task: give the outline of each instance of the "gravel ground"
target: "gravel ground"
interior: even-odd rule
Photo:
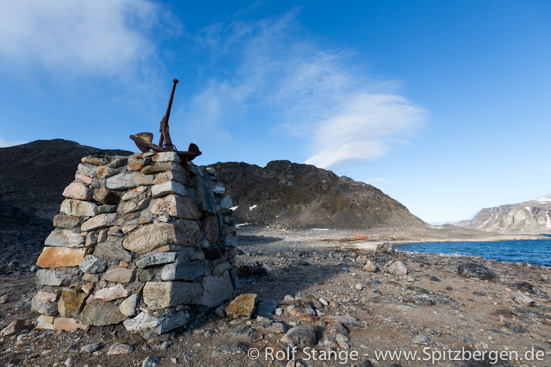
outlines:
[[[400,252],[376,252],[367,248],[386,240],[405,241],[416,239],[409,233],[392,231],[362,232],[318,230],[298,231],[241,227],[239,233],[240,294],[255,293],[260,301],[257,314],[250,319],[220,318],[212,314],[195,315],[190,327],[147,339],[126,332],[122,326],[78,330],[72,333],[36,330],[34,325],[37,315],[30,313],[30,301],[36,291],[33,274],[17,270],[0,276],[0,329],[17,320],[24,320],[25,328],[19,332],[0,338],[0,365],[27,366],[330,366],[423,366],[434,364],[446,366],[489,366],[498,360],[498,351],[502,357],[497,366],[551,366],[551,269],[522,263],[515,264],[462,256],[420,254]],[[383,272],[385,266],[390,260],[400,261],[407,269],[406,275]],[[403,355],[383,358],[378,353],[418,353],[415,357]],[[469,271],[480,267],[479,278],[468,277]],[[111,349],[123,354],[107,354]]]

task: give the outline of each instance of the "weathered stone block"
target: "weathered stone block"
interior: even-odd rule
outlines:
[[[87,163],[96,166],[104,166],[110,163],[108,158],[104,156],[99,156],[89,155],[91,156],[86,156],[80,159],[82,163]]]
[[[168,181],[174,181],[182,184],[186,184],[188,180],[186,175],[185,172],[170,171],[166,171],[160,173],[155,176],[155,180],[153,181],[153,185],[163,184],[164,183]]]
[[[163,183],[151,186],[151,192],[153,197],[158,197],[171,194],[176,194],[182,196],[186,196],[187,192],[186,188],[180,183],[173,181],[168,181]]]
[[[88,185],[90,185],[92,183],[93,179],[90,177],[86,176],[82,174],[77,174],[79,173],[75,174],[75,180],[79,180]]]
[[[58,312],[61,317],[72,317],[76,315],[80,310],[86,297],[87,296],[83,293],[68,289],[63,290],[60,298],[58,302]]]
[[[76,216],[68,215],[61,215],[61,214],[53,217],[53,226],[58,228],[71,229],[75,227],[80,224],[80,218]]]
[[[117,214],[112,213],[110,214],[101,214],[94,217],[88,220],[82,224],[81,229],[83,231],[91,231],[97,229],[113,226],[117,218]]]
[[[144,174],[150,175],[161,172],[166,171],[171,171],[184,172],[184,171],[183,167],[179,164],[178,164],[171,162],[165,162],[161,163],[155,163],[151,165],[145,167],[140,171]]]
[[[225,195],[220,202],[220,207],[222,210],[226,210],[231,208],[232,206],[233,208],[233,202],[230,196],[229,195]]]
[[[95,189],[93,196],[94,200],[102,204],[111,205],[117,205],[120,201],[120,197],[114,192],[106,188],[102,187]]]
[[[154,177],[149,175],[144,174],[139,172],[123,172],[108,178],[105,186],[109,189],[116,190],[131,189],[139,186],[152,184]]]
[[[63,271],[57,270],[53,270],[39,269],[36,274],[37,284],[39,285],[54,286],[58,286],[68,284],[70,280],[70,274]]]
[[[58,314],[57,303],[57,294],[44,291],[39,291],[33,298],[31,304],[31,311],[39,313],[43,315],[54,316]]]
[[[168,244],[176,244],[184,246],[198,246],[200,243],[201,235],[198,223],[194,221],[180,220],[174,223],[156,223],[139,228],[127,236],[124,240],[122,246],[128,250],[138,253],[146,253]]]
[[[163,162],[173,162],[177,164],[181,164],[181,160],[180,158],[177,154],[176,152],[159,152],[152,156],[152,162],[156,163]]]
[[[107,271],[104,276],[104,280],[109,282],[120,283],[128,283],[134,280],[134,270],[122,267],[117,267]]]
[[[88,201],[92,200],[93,194],[92,190],[83,183],[79,182],[73,182],[66,187],[63,192],[62,195],[67,198],[72,199]]]
[[[72,332],[78,328],[83,329],[87,329],[89,328],[81,324],[78,320],[71,318],[65,318],[61,317],[59,318],[55,318],[53,322],[53,330]]]
[[[91,217],[97,215],[98,211],[97,204],[85,201],[67,199],[62,202],[60,210],[62,214],[77,216]]]
[[[98,243],[94,251],[94,255],[100,258],[108,260],[113,260],[129,262],[132,260],[132,255],[123,248],[122,243],[122,238],[114,236],[108,236],[107,241]]]
[[[142,197],[142,198],[146,196],[145,192],[147,191],[149,187],[147,186],[141,186],[134,188],[125,192],[121,197],[122,201],[127,201],[138,197]]]
[[[103,301],[110,301],[121,298],[125,298],[129,296],[129,291],[124,288],[120,283],[112,287],[104,288],[99,290],[95,293],[94,298]]]
[[[202,289],[201,284],[196,283],[176,282],[147,282],[143,290],[143,296],[144,302],[150,309],[155,310],[171,307],[180,304],[196,304],[201,302]]]
[[[177,280],[192,281],[204,275],[205,271],[205,266],[203,261],[196,261],[198,262],[182,263],[177,263],[169,264],[164,266],[161,275],[161,279],[166,281]]]
[[[92,255],[86,255],[82,260],[79,265],[80,270],[85,273],[100,273],[106,270],[107,264],[105,260],[101,259],[96,256]]]
[[[96,171],[96,177],[100,179],[107,178],[112,176],[118,173],[118,170],[105,166],[100,166]]]
[[[122,214],[126,214],[138,211],[144,209],[148,207],[150,202],[150,198],[135,198],[137,199],[130,200],[122,203],[118,206],[117,211],[117,212]]]
[[[168,215],[170,216],[184,219],[195,220],[199,219],[201,215],[194,200],[188,197],[182,197],[174,195],[170,195],[163,198],[158,198],[153,205],[151,209],[151,214],[162,215]]]
[[[231,280],[228,271],[219,276],[204,276],[202,285],[204,290],[201,304],[207,307],[211,308],[215,307],[228,300],[232,298],[235,290],[233,284]]]
[[[85,237],[79,232],[74,232],[71,230],[65,229],[61,229],[52,231],[45,241],[45,246],[64,247],[73,248],[80,247],[84,247]]]
[[[113,302],[105,302],[95,299],[88,303],[87,303],[82,312],[81,319],[82,324],[86,325],[101,326],[116,324],[126,320],[126,316],[120,312],[119,308]]]
[[[178,252],[160,252],[162,253],[157,253],[147,257],[141,259],[136,262],[136,266],[140,268],[145,268],[157,265],[167,264],[173,262],[177,259]]]
[[[74,249],[62,247],[45,247],[42,253],[37,261],[37,265],[43,268],[53,268],[71,266],[75,266],[79,265],[83,258],[85,253],[85,248],[78,249]]]

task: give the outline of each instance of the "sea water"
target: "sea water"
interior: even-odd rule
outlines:
[[[426,243],[415,243],[399,245],[395,245],[396,249],[407,251],[440,254],[455,254],[482,257],[489,259],[493,259],[511,262],[525,262],[537,265],[542,265],[551,267],[551,240],[518,240],[514,241],[473,242],[448,242]]]

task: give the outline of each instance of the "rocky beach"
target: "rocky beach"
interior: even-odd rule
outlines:
[[[238,254],[236,258],[240,283],[237,294],[244,295],[234,317],[209,313],[193,314],[191,326],[160,335],[141,336],[129,333],[120,325],[76,330],[72,332],[35,329],[37,314],[31,313],[31,301],[37,290],[33,273],[18,270],[2,275],[0,290],[0,324],[2,328],[0,363],[9,366],[179,366],[183,365],[242,366],[424,366],[434,364],[450,366],[547,366],[551,357],[551,269],[523,263],[516,264],[463,256],[418,254],[396,251],[387,244],[371,250],[354,245],[365,243],[369,233],[320,230],[300,231],[278,230],[255,227],[241,227],[238,231]],[[417,354],[391,355],[403,351]],[[372,236],[389,239],[380,233]]]

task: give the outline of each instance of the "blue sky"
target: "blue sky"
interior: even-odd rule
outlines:
[[[523,201],[550,193],[549,145],[551,125],[551,1],[387,1],[182,1],[122,0],[118,1],[30,0],[7,0],[0,2],[0,147],[43,139],[62,138],[97,147],[136,150],[128,134],[149,131],[158,136],[158,123],[164,114],[174,76],[179,79],[170,120],[172,140],[181,150],[194,141],[204,153],[195,163],[207,164],[219,161],[243,161],[263,166],[271,160],[282,159],[315,165],[372,184],[407,206],[412,213],[431,223],[471,218],[482,207]]]

